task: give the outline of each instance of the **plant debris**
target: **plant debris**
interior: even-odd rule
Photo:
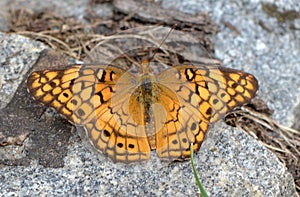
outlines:
[[[300,13],[294,10],[280,11],[279,11],[277,6],[274,4],[267,3],[263,3],[262,6],[263,11],[267,14],[272,17],[274,17],[281,23],[283,23],[289,20],[290,21],[292,21],[298,18],[300,18]]]
[[[84,60],[87,53],[91,50],[102,40],[107,36],[120,32],[122,30],[138,27],[142,27],[146,25],[162,25],[172,27],[175,23],[178,30],[188,31],[198,38],[198,43],[205,47],[207,51],[213,53],[213,45],[207,35],[215,35],[219,30],[218,26],[210,19],[208,15],[202,14],[195,16],[184,14],[180,12],[171,10],[167,12],[162,10],[156,3],[127,0],[128,1],[114,1],[115,13],[112,18],[102,18],[96,15],[92,10],[88,10],[84,22],[72,17],[63,18],[49,11],[35,13],[30,10],[26,9],[10,10],[11,20],[11,26],[10,33],[17,33],[44,42],[53,49],[74,58],[78,60]],[[141,13],[136,8],[143,10]],[[100,3],[96,1],[95,3]]]
[[[4,136],[0,131],[0,146],[14,145],[18,145],[19,146],[23,145],[23,142],[28,138],[29,134],[28,132],[23,133],[17,136]]]

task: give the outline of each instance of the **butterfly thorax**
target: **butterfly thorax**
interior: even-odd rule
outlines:
[[[138,78],[138,85],[133,93],[130,98],[130,106],[129,106],[131,113],[130,113],[135,123],[145,128],[145,132],[146,134],[151,148],[154,149],[156,145],[155,138],[155,118],[154,111],[153,107],[156,102],[157,104],[158,96],[158,92],[157,83],[154,76],[150,74],[144,74]],[[136,112],[139,111],[139,113]]]
[[[139,103],[143,105],[145,114],[145,122],[146,124],[150,122],[151,120],[150,114],[148,113],[151,113],[151,105],[157,102],[157,97],[158,91],[153,77],[147,74],[141,77],[141,79],[140,84],[137,89],[137,98]]]

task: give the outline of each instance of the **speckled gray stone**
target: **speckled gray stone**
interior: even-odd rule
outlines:
[[[38,12],[45,11],[52,12],[58,16],[69,17],[75,17],[83,22],[86,20],[84,18],[87,14],[87,12],[92,10],[96,15],[103,17],[109,17],[113,15],[113,7],[109,4],[98,4],[90,6],[91,1],[83,0],[75,0],[77,1],[69,0],[60,1],[58,0],[45,0],[41,1],[35,0],[18,0],[13,2],[9,0],[0,0],[0,20],[6,21],[10,21],[9,13],[9,9],[13,10],[22,9],[26,9],[34,12]],[[6,24],[0,25],[0,30],[7,30],[8,28]]]
[[[1,42],[0,47],[0,77],[2,86],[0,89],[0,109],[5,107],[9,102],[12,98],[19,85],[23,80],[24,75],[28,70],[35,62],[39,56],[39,53],[47,47],[40,42],[36,42],[26,37],[14,34],[4,34],[0,32],[0,38]]]
[[[187,13],[208,12],[209,14],[216,23],[221,25],[221,31],[213,39],[216,57],[220,58],[226,66],[234,68],[242,69],[255,75],[259,81],[260,87],[258,94],[271,108],[275,110],[273,117],[279,122],[288,126],[292,125],[294,120],[293,113],[293,108],[299,103],[300,87],[300,36],[299,31],[289,29],[289,23],[299,25],[299,19],[283,23],[279,23],[276,18],[268,16],[262,9],[262,3],[269,3],[277,5],[279,11],[293,10],[300,13],[300,3],[296,0],[272,0],[240,1],[236,0],[226,1],[215,1],[195,0],[191,1],[169,0],[162,0],[162,7],[177,9]],[[222,20],[230,23],[239,30],[240,36],[222,24]],[[269,33],[258,23],[262,22],[270,31]]]
[[[0,189],[5,196],[20,195],[28,196],[48,194],[53,195],[70,195],[81,196],[85,195],[92,196],[143,196],[147,195],[162,196],[195,196],[198,192],[189,162],[175,163],[167,163],[158,167],[148,163],[146,167],[126,166],[119,164],[113,164],[106,159],[96,154],[83,143],[71,143],[69,147],[69,153],[65,160],[65,166],[62,168],[54,169],[37,166],[33,161],[30,167],[4,167],[0,168]],[[209,133],[207,138],[201,148],[201,153],[196,155],[195,161],[197,170],[209,196],[296,196],[293,190],[294,187],[291,175],[287,173],[285,168],[271,152],[251,138],[239,130],[230,128],[223,123],[218,123]]]

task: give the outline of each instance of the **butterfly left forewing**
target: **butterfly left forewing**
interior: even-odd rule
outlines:
[[[94,111],[95,105],[101,105],[108,99],[110,99],[112,92],[111,86],[112,87],[117,79],[117,70],[111,70],[104,66],[88,66],[76,65],[63,70],[51,70],[35,71],[28,77],[27,84],[28,89],[35,99],[50,107],[54,108],[59,113],[67,118],[70,122],[82,125],[90,119],[94,117]]]
[[[71,102],[71,100],[74,96],[72,89],[73,84],[75,80],[79,77],[79,72],[80,68],[79,66],[75,66],[65,70],[51,70],[35,71],[31,73],[27,80],[27,84],[28,90],[35,99],[41,102],[47,106],[53,108],[72,122],[76,123],[77,117],[74,116],[74,106]]]

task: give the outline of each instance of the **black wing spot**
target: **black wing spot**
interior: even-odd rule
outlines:
[[[178,142],[175,138],[172,142],[174,145],[178,144]]]
[[[120,148],[124,147],[123,146],[123,143],[119,143],[116,145]]]
[[[214,99],[213,102],[213,104],[216,104],[220,101],[218,99]]]
[[[70,82],[70,86],[73,86],[75,81],[75,79],[72,79]]]
[[[56,86],[56,83],[52,81],[48,84],[53,88],[57,87]]]
[[[134,144],[129,144],[128,147],[132,149],[135,147]]]
[[[213,112],[211,107],[209,107],[206,111],[207,116],[208,115],[211,115],[212,113]]]
[[[194,122],[191,127],[192,132],[193,131],[197,128],[197,124]],[[184,137],[184,139],[185,139],[185,138]]]
[[[75,99],[72,99],[71,102],[73,105],[77,105],[78,103],[79,102]]]
[[[183,138],[182,141],[183,143],[187,143],[187,139],[185,138]]]
[[[84,116],[85,114],[84,110],[80,109],[78,109],[78,115],[80,116]]]
[[[109,131],[105,130],[103,131],[105,136],[108,137],[112,136],[111,135]]]
[[[232,85],[232,89],[233,87],[234,89],[238,87],[236,86],[240,85],[237,83],[233,83]]]
[[[64,97],[68,98],[69,97],[69,93],[68,95],[65,91],[63,94]]]

